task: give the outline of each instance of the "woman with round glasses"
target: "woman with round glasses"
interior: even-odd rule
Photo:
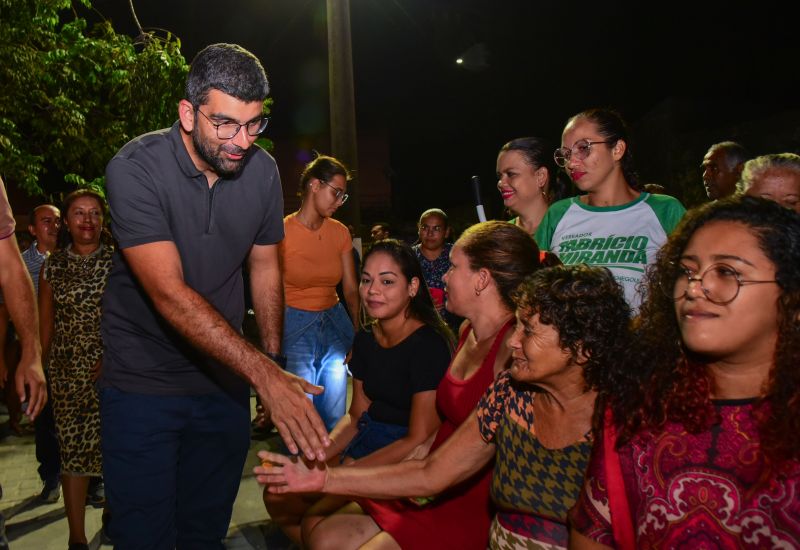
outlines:
[[[516,216],[509,221],[522,228],[529,234],[534,235],[550,204],[568,196],[569,184],[559,177],[559,172],[553,161],[550,146],[539,137],[523,137],[509,141],[499,151],[496,167],[498,180],[497,185],[505,206]]]
[[[800,548],[800,398],[800,372],[797,368],[800,346],[800,216],[771,201],[750,197],[721,200],[691,211],[659,254],[654,269],[646,275],[649,290],[629,352],[610,368],[609,377],[616,380],[602,437],[597,438],[581,497],[571,513],[573,531],[571,548]]]
[[[346,226],[331,217],[347,198],[346,190],[349,174],[344,165],[333,157],[320,155],[306,166],[302,173],[299,192],[302,198],[300,209],[284,218],[285,237],[280,246],[281,261],[286,303],[282,349],[288,371],[324,388],[324,392],[313,397],[315,406],[330,432],[345,412],[347,385],[345,358],[352,344],[359,313],[359,295],[350,234]],[[335,288],[341,281],[349,316],[339,301]]]
[[[608,267],[625,290],[626,298],[635,311],[642,299],[637,289],[646,267],[653,262],[656,253],[686,211],[674,197],[641,192],[635,171],[626,124],[617,112],[606,109],[592,109],[577,114],[568,120],[562,135],[562,147],[555,151],[554,161],[564,168],[583,195],[558,201],[549,208],[535,235],[539,247],[554,253],[566,265],[583,263]]]

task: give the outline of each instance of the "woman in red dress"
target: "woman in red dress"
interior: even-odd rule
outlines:
[[[437,391],[437,405],[444,420],[429,450],[434,451],[467,419],[497,374],[508,366],[510,354],[507,344],[514,322],[514,305],[511,294],[525,278],[540,267],[538,249],[530,236],[518,227],[505,222],[489,221],[470,227],[454,245],[451,255],[452,266],[445,276],[448,310],[467,319],[461,327],[458,349]],[[489,494],[492,464],[488,464],[477,473],[429,501],[404,499],[391,501],[358,500],[338,510],[314,510],[304,519],[303,542],[310,548],[357,548],[368,543],[388,548],[437,548],[486,549],[493,514]]]

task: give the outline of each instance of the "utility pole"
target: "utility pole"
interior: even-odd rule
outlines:
[[[326,0],[327,10],[330,108],[331,154],[343,162],[353,173],[353,178],[348,187],[349,201],[343,206],[343,217],[358,230],[361,224],[359,182],[354,97],[354,91],[349,0]]]

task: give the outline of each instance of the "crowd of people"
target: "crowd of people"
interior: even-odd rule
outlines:
[[[39,205],[29,217],[33,244],[20,255],[5,189],[0,184],[0,341],[0,382],[9,388],[11,427],[20,432],[23,412],[34,422],[43,502],[64,499],[71,550],[88,549],[84,516],[92,479],[105,479],[103,530],[117,548],[222,548],[250,441],[250,392],[255,390],[263,416],[279,433],[285,452],[258,452],[263,463],[255,469],[268,515],[295,544],[311,548],[791,548],[800,546],[800,439],[800,379],[796,366],[800,351],[800,155],[782,152],[753,158],[735,141],[713,144],[701,163],[709,203],[687,212],[677,199],[638,182],[627,124],[613,109],[587,109],[567,119],[558,148],[539,137],[517,137],[499,148],[496,186],[511,219],[477,223],[456,236],[445,211],[432,205],[418,216],[416,244],[392,238],[389,223],[375,222],[360,263],[348,228],[332,217],[346,200],[350,171],[339,159],[319,154],[300,173],[300,209],[285,216],[276,161],[254,142],[268,126],[263,107],[270,88],[259,60],[238,45],[213,44],[194,58],[175,125],[128,142],[107,165],[106,196],[85,188],[69,193],[61,206]],[[247,306],[253,310],[258,336],[247,340],[241,329]]]

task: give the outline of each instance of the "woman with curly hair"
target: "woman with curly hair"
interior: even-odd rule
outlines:
[[[268,484],[270,491],[278,493],[308,490],[381,498],[435,496],[455,483],[468,478],[496,458],[490,491],[498,511],[491,527],[489,548],[541,547],[564,548],[567,543],[566,514],[577,497],[591,449],[591,428],[597,387],[611,363],[615,362],[628,342],[629,307],[608,269],[578,265],[552,267],[535,272],[516,292],[516,327],[509,341],[513,362],[509,370],[501,374],[480,400],[477,408],[447,442],[424,460],[409,461],[387,467],[309,469],[301,462],[277,454],[259,453],[273,466],[258,468],[259,480]],[[414,548],[432,548],[433,532],[428,539],[414,541]],[[468,524],[474,519],[465,511],[461,520]]]
[[[571,548],[800,548],[800,524],[797,520],[800,500],[800,376],[800,216],[763,198],[744,197],[717,201],[690,212],[662,250],[648,276],[648,294],[631,347],[624,360],[613,364],[608,378],[615,383],[602,438],[598,437],[579,502],[571,513]]]

